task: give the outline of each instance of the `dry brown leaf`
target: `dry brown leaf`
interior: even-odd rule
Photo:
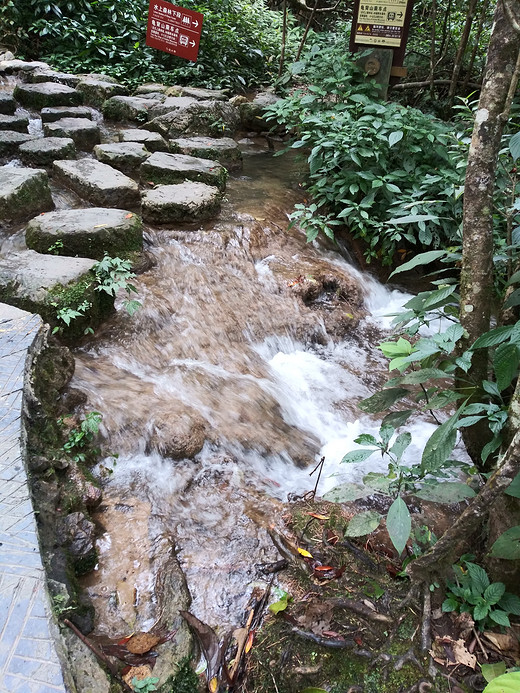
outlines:
[[[470,653],[466,648],[464,640],[460,639],[453,642],[453,651],[455,658],[457,664],[462,664],[470,668],[475,669],[477,662],[476,656]]]
[[[131,637],[126,644],[127,650],[133,654],[142,654],[147,652],[154,647],[160,642],[160,637],[157,636],[150,633],[142,632],[138,632]]]
[[[486,631],[482,634],[490,644],[500,652],[511,655],[516,658],[520,655],[520,646],[516,638],[510,633],[499,633]]]
[[[468,651],[462,638],[456,641],[453,638],[445,636],[436,638],[429,653],[436,662],[445,666],[453,666],[461,664],[470,668],[475,669],[477,661],[475,656]]]
[[[145,679],[152,675],[152,668],[146,665],[136,667],[131,667],[127,673],[123,677],[123,679],[128,686],[134,690],[131,683],[134,677],[140,680]]]

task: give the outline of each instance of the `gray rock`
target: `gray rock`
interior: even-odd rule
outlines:
[[[40,109],[44,107],[61,106],[73,106],[82,104],[83,96],[79,91],[65,85],[52,82],[45,82],[37,84],[18,84],[14,90],[14,98],[25,107]]]
[[[225,190],[227,175],[227,170],[216,161],[178,154],[170,154],[155,152],[141,166],[141,179],[145,182],[151,181],[155,183],[172,184],[181,183],[185,180],[201,182],[218,187],[221,191]]]
[[[143,144],[149,152],[161,151],[168,152],[168,145],[166,141],[159,133],[138,129],[127,129],[119,131],[118,135],[120,142],[134,142]]]
[[[42,212],[48,211],[54,208],[47,174],[45,170],[4,166],[0,168],[0,220],[19,220],[28,219]]]
[[[73,74],[56,71],[49,69],[40,69],[38,68],[28,74],[28,81],[32,83],[53,82],[63,84],[70,87],[75,88],[80,81],[80,77]]]
[[[0,131],[0,156],[6,156],[16,154],[20,145],[25,142],[35,139],[34,135],[12,131]]]
[[[10,61],[15,59],[15,58],[14,54],[10,51],[5,49],[4,47],[0,52],[0,61]]]
[[[140,164],[150,156],[150,152],[145,148],[143,144],[135,142],[120,142],[116,143],[97,145],[94,149],[94,154],[98,160],[124,172],[132,172],[139,168]]]
[[[194,98],[198,100],[218,100],[227,101],[228,98],[224,90],[219,90],[187,87],[183,87],[181,92],[182,96],[186,96]]]
[[[88,647],[69,629],[63,629],[61,634],[66,650],[65,656],[70,665],[71,673],[76,691],[83,693],[110,693],[113,689],[109,675],[104,671],[96,657]]]
[[[97,205],[101,206],[132,209],[139,206],[140,200],[138,186],[134,181],[122,173],[103,163],[89,159],[75,161],[55,161],[54,170],[56,176],[60,181],[73,190],[79,195]]]
[[[78,76],[83,80],[87,80],[89,79],[96,80],[113,84],[118,84],[118,80],[111,76],[103,73],[83,73]]]
[[[95,535],[95,528],[94,523],[87,519],[83,513],[79,512],[74,512],[64,517],[61,521],[57,530],[57,539],[60,544],[67,547],[71,555],[75,558],[84,558],[94,551]]]
[[[135,96],[141,96],[146,94],[155,93],[160,93],[164,94],[168,88],[166,86],[161,84],[155,83],[144,83],[146,84],[139,85],[136,89],[134,93]]]
[[[261,92],[255,96],[254,100],[250,102],[240,103],[239,108],[242,125],[245,129],[257,132],[261,132],[270,129],[271,125],[266,122],[264,118],[264,112],[266,107],[272,105],[281,99],[274,94],[269,92]]]
[[[103,102],[102,110],[103,114],[106,119],[117,121],[134,121],[140,123],[147,122],[149,115],[149,110],[161,103],[153,99],[148,99],[140,97],[115,96]]]
[[[38,61],[29,62],[15,59],[5,59],[0,62],[0,73],[11,74],[18,72],[27,73],[39,69],[51,70],[50,66],[46,63]]]
[[[4,131],[7,130],[27,133],[27,129],[29,122],[28,116],[18,115],[6,115],[0,114],[0,130]]]
[[[142,197],[142,211],[144,220],[153,224],[162,224],[201,221],[215,217],[220,212],[221,195],[218,188],[197,182],[186,182],[181,184],[171,185],[160,185],[153,189],[144,193]]]
[[[157,104],[155,104],[150,110],[150,118],[155,118],[162,115],[183,110],[197,103],[197,99],[191,97],[173,96],[169,96]]]
[[[76,87],[84,96],[84,102],[97,107],[102,105],[105,100],[117,95],[125,95],[129,93],[126,87],[116,82],[98,79],[91,77],[81,79]]]
[[[14,98],[11,93],[5,92],[0,92],[0,113],[6,115],[14,115],[16,108],[16,102]]]
[[[95,145],[99,143],[101,139],[99,126],[94,122],[86,118],[64,118],[50,123],[44,123],[43,127],[45,137],[68,137],[74,140],[76,147],[83,151],[91,151]]]
[[[173,153],[180,153],[193,156],[210,159],[217,161],[229,169],[238,169],[242,168],[243,163],[241,150],[237,143],[231,138],[194,137],[192,138],[183,138],[173,139],[169,141],[170,151]]]
[[[220,136],[236,132],[240,125],[240,118],[238,110],[229,103],[221,101],[198,101],[184,97],[178,97],[177,102],[181,99],[188,101],[187,105],[166,112],[165,106],[174,99],[167,99],[162,105],[154,107],[150,112],[150,122],[146,123],[142,128],[158,132],[169,139],[187,135]]]
[[[26,227],[25,237],[27,246],[40,253],[50,253],[49,249],[53,247],[52,253],[57,255],[86,257],[101,260],[106,252],[112,256],[142,249],[143,234],[142,229],[142,222],[139,216],[126,210],[93,207],[80,209],[62,210],[40,215],[32,219]]]
[[[76,159],[76,148],[74,142],[71,138],[59,137],[48,137],[35,139],[21,144],[19,148],[19,154],[23,163],[34,166],[51,166],[54,161],[60,159]]]
[[[33,313],[37,313],[52,326],[64,327],[64,323],[58,320],[57,313],[61,308],[75,308],[84,301],[91,305],[84,317],[79,317],[72,321],[67,333],[71,336],[82,335],[86,327],[96,327],[113,309],[113,299],[106,294],[95,290],[90,271],[95,263],[92,259],[63,257],[38,254],[33,249],[10,254],[0,258],[0,300]]]
[[[46,107],[42,109],[40,114],[43,123],[52,122],[65,118],[86,118],[92,120],[92,113],[90,109],[82,106],[72,107],[61,106],[59,107]]]

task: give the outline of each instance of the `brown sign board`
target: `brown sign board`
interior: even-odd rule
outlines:
[[[150,0],[146,41],[147,45],[193,62],[197,60],[203,21],[203,15],[198,12],[176,6],[164,0]]]
[[[389,0],[385,2],[370,0],[355,0],[350,45],[350,51],[357,51],[360,47],[385,48],[390,48],[394,50],[394,65],[402,65],[411,17],[411,13],[414,0]]]

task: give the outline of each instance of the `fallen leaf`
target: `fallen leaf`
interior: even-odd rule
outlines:
[[[131,637],[126,644],[128,651],[134,654],[144,654],[160,643],[160,637],[157,636],[150,633],[140,632]]]
[[[304,557],[308,558],[312,558],[312,554],[306,550],[298,547],[298,553]]]
[[[509,633],[500,633],[485,631],[483,635],[491,644],[495,648],[500,652],[510,654],[516,659],[520,656],[520,645],[515,637]]]
[[[245,648],[246,655],[252,648],[253,644],[256,631],[255,632],[254,630],[249,632]]]
[[[326,520],[330,519],[330,516],[316,513],[308,512],[307,515],[319,520]]]
[[[470,668],[475,669],[477,662],[476,656],[468,652],[464,642],[461,638],[453,643],[453,650],[455,658],[457,664],[462,664]]]
[[[125,218],[128,219],[133,217],[133,214],[131,213],[127,213],[129,214],[125,215]]]
[[[208,685],[210,689],[216,691],[218,687],[218,683],[217,676],[221,666],[222,658],[222,653],[218,638],[216,634],[211,627],[201,621],[191,613],[186,611],[180,611],[181,616],[185,619],[189,626],[196,636],[198,640],[203,654],[207,663],[207,673]],[[211,689],[212,681],[216,681],[216,688]]]

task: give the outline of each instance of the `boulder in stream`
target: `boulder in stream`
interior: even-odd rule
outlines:
[[[27,133],[27,129],[29,121],[28,117],[23,115],[6,115],[0,114],[0,130],[8,130]]]
[[[7,156],[15,154],[22,143],[35,139],[35,136],[30,134],[13,131],[0,131],[0,156]]]
[[[186,97],[173,97],[167,99],[160,105],[150,109],[150,122],[146,123],[143,128],[158,132],[169,139],[187,135],[220,136],[224,134],[232,134],[238,130],[240,125],[240,118],[238,110],[228,102],[211,100],[212,101],[200,101]]]
[[[178,153],[217,161],[230,170],[234,170],[241,169],[243,164],[242,153],[238,144],[231,138],[225,137],[221,138],[199,137],[194,137],[190,138],[184,138],[170,139],[169,144],[171,153]]]
[[[174,222],[191,222],[211,219],[219,213],[222,196],[218,188],[203,183],[187,181],[181,184],[171,185],[158,185],[152,190],[145,192],[142,197],[142,210],[144,220],[153,224],[166,224]]]
[[[58,180],[73,190],[82,197],[99,206],[134,209],[140,205],[139,189],[135,181],[108,165],[91,159],[83,159],[75,161],[55,161],[54,166],[54,174]]]
[[[10,220],[21,220],[29,218],[42,212],[48,211],[54,208],[47,173],[43,170],[38,169],[3,166],[0,170],[0,221]]]
[[[100,143],[100,130],[98,124],[87,118],[70,118],[66,117],[52,122],[43,123],[44,133],[46,137],[68,137],[73,139],[78,149],[85,151],[91,151],[96,144]]]
[[[62,210],[40,215],[31,220],[27,226],[25,234],[27,246],[39,253],[102,259],[105,253],[115,256],[142,249],[142,223],[139,216],[125,209],[93,208]]]
[[[143,144],[149,152],[163,151],[164,152],[168,152],[168,145],[166,141],[159,133],[138,129],[125,129],[118,132],[119,142],[134,142]]]
[[[216,186],[223,192],[226,186],[227,170],[216,161],[178,154],[171,154],[156,152],[149,157],[141,166],[141,178],[143,182],[149,182],[167,184],[181,183],[186,180],[201,182],[211,186]]]
[[[81,93],[74,88],[54,82],[45,82],[34,84],[18,84],[14,90],[14,98],[21,104],[29,108],[40,109],[44,107],[59,106],[71,106],[80,105],[83,101],[83,97]]]
[[[240,117],[244,129],[256,132],[262,132],[270,129],[273,125],[266,122],[264,118],[264,112],[266,107],[272,105],[282,99],[271,92],[259,92],[252,101],[247,101],[243,102],[239,105]]]
[[[152,107],[160,103],[160,100],[150,99],[141,97],[117,96],[113,96],[105,101],[102,106],[103,117],[115,121],[132,121],[140,123],[146,122],[149,117],[149,112]]]
[[[98,160],[126,173],[130,173],[139,169],[140,164],[150,156],[150,153],[143,144],[136,142],[118,142],[116,143],[102,144],[94,146],[94,154]]]

